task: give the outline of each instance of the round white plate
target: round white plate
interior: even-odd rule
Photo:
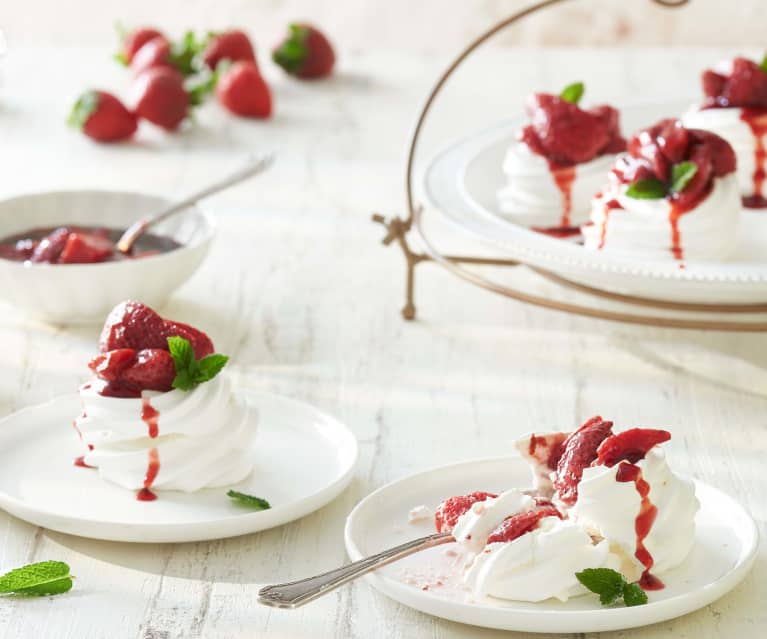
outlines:
[[[647,261],[634,257],[590,250],[573,242],[558,240],[530,230],[500,212],[496,195],[506,180],[501,168],[505,152],[514,139],[521,119],[503,123],[450,144],[434,157],[423,173],[424,195],[429,203],[463,231],[468,231],[487,243],[524,262],[556,273],[575,282],[618,293],[681,302],[726,303],[758,303],[767,301],[767,213],[745,211],[739,231],[738,245],[730,261],[686,261],[683,270],[676,261]],[[630,132],[653,123],[662,118],[680,114],[690,106],[692,100],[676,100],[667,102],[649,102],[621,108],[623,132]]]
[[[306,515],[330,502],[347,486],[353,474],[357,457],[357,443],[351,432],[339,421],[306,404],[276,395],[239,389],[239,393],[258,410],[259,426],[252,446],[255,468],[250,477],[231,488],[267,499],[273,508],[255,512],[234,504],[226,495],[227,488],[207,489],[189,494],[176,491],[157,491],[158,499],[152,502],[137,501],[134,492],[102,480],[97,471],[74,466],[73,459],[84,452],[72,427],[72,420],[81,408],[78,395],[69,395],[14,413],[0,422],[0,508],[31,523],[61,532],[90,538],[130,542],[186,542],[230,537],[272,528]]]
[[[497,629],[536,632],[598,632],[641,626],[673,618],[701,608],[725,594],[745,577],[756,557],[758,538],[756,526],[745,510],[726,494],[696,481],[696,492],[702,506],[696,518],[696,540],[691,554],[681,566],[661,575],[666,589],[648,593],[650,603],[635,607],[601,608],[597,596],[587,595],[560,602],[556,600],[539,603],[500,602],[496,605],[474,602],[462,586],[459,574],[449,578],[452,558],[445,553],[455,544],[432,548],[380,569],[367,577],[374,587],[394,600],[423,612],[458,622]],[[423,503],[433,509],[446,497],[478,490],[501,491],[513,485],[525,486],[530,484],[528,465],[519,457],[503,457],[470,461],[426,471],[392,483],[374,492],[359,503],[348,517],[345,532],[346,548],[353,561],[384,549],[435,532],[432,519],[408,524],[408,510]]]

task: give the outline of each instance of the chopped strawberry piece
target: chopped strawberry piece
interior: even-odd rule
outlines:
[[[615,153],[625,149],[625,139],[620,136],[619,113],[610,106],[602,105],[587,111],[575,104],[554,95],[538,93],[532,95],[528,102],[527,112],[531,118],[531,124],[522,130],[521,139],[535,152],[545,157],[552,163],[558,166],[569,166],[589,161],[608,152]]]
[[[135,361],[120,373],[119,381],[128,386],[143,390],[170,391],[176,375],[176,371],[174,361],[169,352],[161,349],[144,349],[137,352]]]
[[[188,340],[193,348],[196,359],[200,359],[213,353],[215,349],[211,339],[203,332],[184,323],[179,322],[165,321],[164,332],[165,338],[173,336],[178,336]]]
[[[553,483],[561,501],[568,505],[574,504],[577,499],[578,491],[578,484],[582,477],[583,469],[589,466],[597,456],[597,450],[602,441],[612,434],[611,430],[613,423],[596,416],[587,421],[577,430],[570,435],[564,444],[564,451],[557,465],[556,477]]]
[[[120,377],[122,372],[134,362],[136,358],[136,351],[133,349],[126,348],[122,349],[117,349],[102,353],[94,357],[88,365],[98,377],[107,381],[112,382],[117,381]]]
[[[86,263],[94,263],[103,262],[114,254],[114,246],[110,239],[94,234],[79,232],[71,232],[57,262],[63,264]]]
[[[450,497],[440,504],[435,513],[435,523],[437,532],[451,532],[460,516],[467,512],[474,503],[497,497],[496,494],[485,492],[475,492],[466,495]]]
[[[594,464],[611,467],[619,462],[624,461],[634,464],[645,457],[648,451],[655,446],[669,440],[672,436],[668,431],[655,429],[641,428],[633,428],[611,436],[604,440],[600,445],[597,451],[597,457]]]
[[[539,507],[533,510],[516,514],[506,518],[490,535],[487,540],[487,544],[499,542],[510,542],[527,533],[535,529],[538,525],[541,519],[553,516],[562,519],[562,515],[554,505]]]
[[[30,261],[36,263],[56,263],[65,247],[70,233],[70,229],[66,227],[60,227],[52,232],[38,243],[31,256]]]
[[[131,348],[137,350],[145,348],[168,348],[165,333],[165,322],[155,311],[141,303],[132,301],[127,301],[119,304],[111,311],[105,322],[100,339],[100,351],[105,352],[122,348]]]
[[[731,107],[767,107],[767,74],[759,65],[752,61],[744,58],[734,58],[731,73],[717,97],[721,98],[721,104]]]

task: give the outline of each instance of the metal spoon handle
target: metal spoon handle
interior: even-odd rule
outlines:
[[[346,583],[385,565],[420,551],[436,546],[454,541],[450,533],[440,533],[413,540],[331,571],[304,579],[287,583],[265,586],[258,593],[258,602],[268,606],[283,608],[297,608],[326,594]]]
[[[264,171],[273,163],[273,154],[267,154],[255,158],[242,168],[223,179],[204,188],[169,206],[165,209],[150,218],[142,218],[129,227],[120,238],[117,243],[118,250],[124,253],[128,253],[139,236],[143,234],[149,226],[159,222],[209,196],[224,190],[246,179]]]

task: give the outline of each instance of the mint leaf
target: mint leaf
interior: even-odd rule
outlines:
[[[189,340],[178,336],[167,337],[169,351],[175,365],[176,375],[172,384],[173,388],[185,391],[191,390],[200,384],[211,380],[221,371],[228,361],[229,357],[219,354],[208,355],[200,360],[196,360],[194,350]]]
[[[625,583],[623,590],[623,598],[626,606],[633,606],[646,604],[648,601],[647,595],[637,583]]]
[[[688,161],[684,161],[674,165],[673,164],[671,174],[671,191],[674,193],[679,193],[683,191],[698,171],[698,167],[695,163]]]
[[[767,55],[766,53],[760,65],[760,67],[766,74],[767,72]]]
[[[72,587],[72,579],[69,566],[65,562],[51,561],[45,561],[21,567],[0,576],[0,594],[13,594],[19,596],[41,596],[59,594],[69,591]]]
[[[585,89],[584,83],[580,82],[576,82],[565,87],[559,96],[566,101],[574,104],[578,104],[584,93]]]
[[[233,490],[229,490],[227,494],[231,499],[240,505],[248,507],[255,510],[263,510],[270,509],[271,507],[268,501],[264,499]]]
[[[591,591],[599,595],[601,604],[606,605],[612,604],[623,594],[625,581],[622,575],[618,572],[614,570],[606,568],[601,568],[593,569],[589,568],[575,574],[578,581]]]
[[[626,195],[635,199],[660,199],[666,197],[667,193],[666,186],[659,180],[650,177],[650,179],[640,180],[634,182],[629,185],[627,190]]]

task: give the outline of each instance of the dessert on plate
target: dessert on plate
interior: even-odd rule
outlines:
[[[503,166],[508,183],[498,194],[500,208],[521,223],[534,229],[554,236],[565,237],[579,234],[578,226],[588,217],[590,199],[601,185],[604,175],[614,161],[615,155],[626,149],[626,140],[621,136],[618,110],[610,106],[602,105],[586,109],[580,107],[578,103],[583,93],[583,85],[579,83],[568,86],[560,95],[537,93],[528,98],[527,112],[531,121],[519,131],[519,138],[507,151]]]
[[[660,445],[672,436],[665,430],[635,428],[615,433],[611,422],[595,416],[573,432],[533,433],[517,441],[515,446],[530,465],[534,487],[530,490],[511,489],[501,493],[476,492],[445,499],[435,511],[436,531],[451,533],[465,554],[463,580],[477,598],[539,602],[553,597],[563,601],[588,592],[575,574],[586,569],[608,568],[619,572],[627,582],[637,582],[644,591],[664,588],[658,576],[682,563],[693,546],[695,526],[694,519],[699,506],[693,483],[676,475],[669,467]]]
[[[741,207],[736,172],[736,156],[730,144],[721,137],[708,131],[686,128],[679,120],[667,119],[635,134],[631,139],[627,153],[619,156],[608,176],[608,184],[593,198],[590,221],[582,229],[586,247],[654,259],[699,260],[724,258],[732,252],[735,246]]]
[[[767,208],[767,194],[764,189],[767,166],[767,69],[767,56],[760,64],[742,57],[737,57],[704,72],[702,76],[702,86],[705,97],[703,103],[690,110],[683,119],[686,126],[712,131],[724,138],[732,145],[737,156],[738,178],[744,206],[751,208]]]
[[[256,420],[247,403],[237,397],[226,374],[219,374],[227,361],[226,356],[215,354],[213,342],[205,333],[186,324],[163,319],[155,311],[138,302],[127,301],[116,306],[107,318],[101,334],[98,353],[88,365],[96,376],[79,389],[83,412],[74,421],[74,426],[87,451],[74,462],[79,466],[98,469],[101,478],[137,492],[138,500],[149,501],[156,499],[155,489],[164,489],[191,492],[204,488],[235,484],[249,475],[253,466],[250,444],[255,434]]]

